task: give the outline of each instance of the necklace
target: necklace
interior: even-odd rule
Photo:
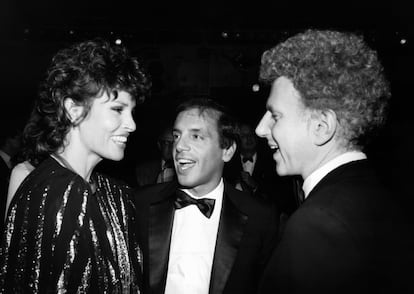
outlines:
[[[80,176],[75,170],[69,163],[66,159],[59,155],[55,153],[51,154],[51,156],[56,160],[64,167],[79,175]],[[96,189],[96,184],[91,176],[88,182],[90,186],[93,193],[95,193]]]

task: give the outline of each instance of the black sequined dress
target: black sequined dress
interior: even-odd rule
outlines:
[[[134,213],[130,189],[110,178],[94,173],[91,177],[96,186],[96,191],[92,192],[91,185],[76,173],[62,166],[51,156],[35,169],[23,182],[17,190],[8,212],[0,250],[0,293],[139,293],[141,276],[142,254],[135,240],[133,227]]]

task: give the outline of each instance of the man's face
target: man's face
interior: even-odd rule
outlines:
[[[229,149],[222,149],[220,146],[216,119],[212,112],[207,110],[201,114],[197,108],[194,108],[180,112],[175,121],[173,133],[174,141],[173,154],[175,167],[178,180],[181,185],[191,190],[194,195],[199,196],[205,195],[214,189],[218,184],[221,179],[224,163],[230,160],[234,152],[229,152]]]
[[[256,151],[257,143],[257,137],[252,127],[248,126],[250,125],[243,124],[240,128],[240,141],[241,139],[240,149],[242,153],[253,153]]]
[[[158,146],[161,153],[162,158],[166,161],[172,160],[173,143],[174,143],[173,137],[171,128],[167,130],[163,132],[163,133],[158,140]]]
[[[310,168],[311,161],[314,156],[313,154],[314,146],[312,139],[312,134],[309,123],[310,115],[305,109],[299,94],[290,80],[284,77],[281,77],[273,82],[272,88],[267,103],[267,110],[256,128],[256,134],[260,137],[266,138],[269,146],[273,152],[273,158],[276,163],[276,170],[279,175],[302,175],[302,177],[306,177]]]

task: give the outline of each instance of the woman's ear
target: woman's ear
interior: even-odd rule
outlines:
[[[312,114],[313,117],[311,118],[312,122],[312,130],[314,139],[314,143],[318,146],[324,145],[333,139],[336,133],[338,127],[338,123],[336,114],[333,110],[330,109],[326,110],[320,111],[316,114]]]
[[[70,120],[73,125],[75,125],[78,123],[82,116],[84,109],[85,108],[81,105],[76,104],[76,102],[71,98],[65,98],[64,103],[65,110],[69,120]]]
[[[233,156],[236,150],[237,146],[235,142],[233,142],[233,144],[227,148],[225,149],[223,149],[223,153],[222,158],[224,162],[229,162]]]

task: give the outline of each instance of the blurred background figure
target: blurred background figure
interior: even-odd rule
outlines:
[[[14,165],[14,158],[16,154],[20,151],[21,145],[21,137],[20,130],[11,129],[0,135],[0,219],[4,220],[7,198],[7,191],[9,183],[11,171]]]
[[[253,127],[250,123],[244,122],[239,123],[240,140],[236,154],[224,169],[225,177],[236,189],[250,193],[254,197],[258,198],[265,202],[275,204],[278,210],[288,215],[298,206],[293,196],[294,190],[293,182],[291,177],[281,177],[277,175],[274,163],[272,159],[271,154],[268,150],[264,148],[262,140],[256,135]]]
[[[175,173],[172,156],[173,140],[172,129],[171,125],[167,125],[162,127],[161,131],[157,139],[158,157],[150,160],[145,161],[141,163],[137,164],[135,171],[137,184],[141,187],[151,184],[167,182],[172,181],[175,177]]]
[[[262,166],[260,160],[258,163],[258,156],[257,152],[258,138],[254,132],[253,128],[245,123],[240,125],[240,155],[239,162],[241,163],[242,167],[239,180],[236,185],[237,189],[253,193],[258,190],[258,185],[256,181],[253,176],[257,177],[258,174]]]
[[[265,183],[264,178],[266,175],[265,167],[267,161],[263,161],[263,154],[258,154],[258,138],[254,132],[254,129],[247,123],[239,123],[240,140],[236,154],[236,155],[226,169],[226,179],[233,183],[236,189],[250,193],[258,196],[261,198],[267,198],[268,196],[263,186]]]

